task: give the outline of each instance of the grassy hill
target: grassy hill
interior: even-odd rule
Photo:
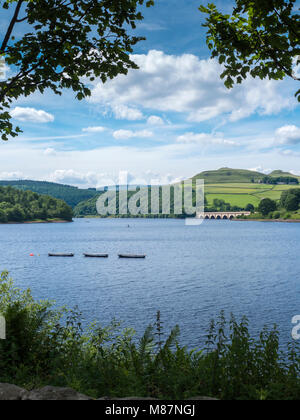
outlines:
[[[262,199],[266,198],[270,198],[274,200],[279,200],[283,191],[296,187],[292,185],[274,185],[262,184],[260,183],[265,176],[265,174],[253,171],[227,168],[223,168],[219,170],[202,172],[191,179],[204,179],[205,183],[205,192],[208,206],[212,206],[215,199],[223,200],[233,206],[244,208],[249,204],[251,204],[257,207]],[[300,178],[289,173],[278,170],[271,173],[269,176],[276,178],[284,176],[289,177]]]
[[[49,195],[60,200],[64,200],[67,204],[73,208],[78,204],[83,201],[85,201],[95,196],[97,193],[95,189],[81,189],[72,186],[55,183],[39,181],[23,180],[18,181],[0,181],[0,186],[10,186],[18,189],[24,191],[30,191],[45,195]]]
[[[192,179],[204,179],[205,184],[213,184],[234,183],[244,183],[259,182],[265,175],[261,173],[253,171],[247,170],[226,168],[222,168],[214,171],[208,171],[202,172],[194,177]]]
[[[269,176],[277,178],[278,177],[292,177],[296,178],[300,180],[300,176],[297,176],[292,174],[288,172],[285,172],[280,170],[276,170],[269,174]]]

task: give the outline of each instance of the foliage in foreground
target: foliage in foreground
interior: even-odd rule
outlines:
[[[101,1],[89,0],[41,0],[37,1],[25,0],[0,0],[1,12],[7,22],[6,32],[0,44],[0,58],[5,58],[6,64],[13,69],[13,74],[9,74],[8,80],[0,81],[0,135],[3,141],[16,136],[22,131],[18,127],[14,128],[12,121],[11,104],[20,97],[26,97],[38,91],[43,94],[47,88],[61,96],[63,89],[72,89],[79,101],[91,95],[91,83],[98,79],[104,83],[120,74],[127,74],[128,70],[138,68],[130,56],[135,45],[145,38],[133,36],[132,32],[143,18],[140,7],[144,4],[148,7],[153,6],[153,0],[105,0]],[[26,21],[25,27],[27,32],[23,35],[19,25]]]
[[[148,327],[143,337],[137,341],[132,330],[128,329],[120,331],[120,325],[115,322],[104,328],[94,323],[87,332],[83,332],[80,314],[66,309],[56,310],[50,302],[35,302],[29,291],[23,292],[15,288],[7,273],[2,273],[0,283],[0,311],[7,320],[7,340],[0,341],[0,382],[14,383],[28,389],[45,385],[68,386],[96,398],[102,396],[121,397],[126,395],[145,396],[170,399],[179,399],[202,395],[217,397],[223,399],[300,399],[300,380],[299,373],[300,365],[299,348],[295,345],[289,347],[288,354],[281,354],[279,348],[279,336],[277,330],[264,330],[258,339],[250,338],[248,323],[245,318],[239,324],[233,317],[227,324],[223,312],[216,324],[212,323],[204,351],[190,351],[178,343],[179,330],[176,326],[167,339],[163,338],[162,325],[159,312],[155,325]]]
[[[203,26],[208,28],[207,33],[207,44],[212,53],[212,57],[217,57],[219,61],[224,67],[224,71],[221,76],[225,81],[226,87],[232,88],[235,83],[241,84],[250,75],[261,79],[280,80],[287,76],[296,81],[300,81],[296,71],[296,65],[300,64],[299,48],[300,32],[299,28],[300,16],[298,12],[297,0],[236,0],[232,15],[224,14],[218,10],[217,6],[210,2],[207,7],[201,6],[200,11],[208,15]],[[300,89],[295,95],[300,102]]]

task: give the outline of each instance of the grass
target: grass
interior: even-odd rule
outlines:
[[[265,176],[257,172],[247,170],[226,168],[223,168],[218,170],[213,171],[209,171],[203,172],[193,177],[197,179],[204,179],[206,184],[225,183],[251,183],[253,178],[257,182]]]
[[[207,194],[208,206],[213,206],[213,203],[214,199],[219,199],[231,204],[231,206],[237,206],[243,208],[247,206],[247,204],[253,204],[254,206],[258,206],[260,200],[256,197],[254,195],[240,194],[220,194],[216,193],[218,194]]]
[[[213,184],[205,185],[205,194],[207,195],[208,205],[212,207],[214,199],[221,199],[233,206],[244,207],[248,204],[252,204],[257,207],[260,201],[265,198],[270,198],[275,201],[280,199],[282,192],[291,189],[300,188],[300,186],[278,185],[274,186],[270,185],[247,183],[229,183],[225,184]]]

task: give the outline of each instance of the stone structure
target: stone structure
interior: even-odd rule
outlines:
[[[250,216],[251,214],[251,212],[243,211],[239,211],[241,212],[205,212],[204,215],[205,215],[204,218],[206,219],[225,220],[231,220],[236,218],[240,216]],[[198,218],[202,218],[202,215],[198,215]]]

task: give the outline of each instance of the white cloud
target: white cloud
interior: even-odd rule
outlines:
[[[55,156],[56,154],[56,153],[55,149],[51,148],[47,148],[44,152],[44,155],[47,156]]]
[[[147,23],[143,22],[143,23],[138,24],[137,28],[149,31],[162,31],[167,29],[164,25],[155,23]]]
[[[118,140],[124,140],[132,138],[149,138],[153,136],[153,134],[151,131],[147,130],[136,131],[128,130],[118,130],[113,133],[114,138]]]
[[[164,125],[164,122],[162,118],[161,117],[155,116],[153,115],[148,118],[147,123],[150,125],[156,126],[160,126]]]
[[[116,119],[123,120],[135,121],[144,119],[144,116],[142,112],[135,108],[131,108],[127,106],[115,104],[112,107],[113,112],[116,118]]]
[[[299,176],[300,176],[300,171],[298,170],[290,170],[292,171],[288,171],[294,175]]]
[[[93,172],[82,173],[74,170],[72,169],[64,169],[62,170],[57,170],[52,173],[51,172],[50,179],[53,183],[54,182],[70,184],[79,184],[83,185],[88,184],[93,184],[93,185],[97,183],[97,175]]]
[[[266,169],[262,166],[258,166],[254,168],[248,168],[249,171],[252,171],[261,173],[265,174],[269,174],[274,170],[270,168]]]
[[[300,56],[296,57],[295,58],[293,64],[293,68],[294,76],[298,78],[300,78]]]
[[[49,179],[53,182],[76,185],[80,186],[82,188],[94,187],[95,188],[100,189],[106,186],[124,185],[126,184],[135,186],[140,185],[140,186],[147,185],[167,185],[182,181],[186,178],[176,176],[170,173],[163,173],[155,172],[150,170],[138,172],[122,171],[115,173],[104,172],[100,173],[91,171],[85,172],[79,172],[72,169],[64,170],[57,170],[51,173]]]
[[[82,131],[88,133],[100,133],[105,131],[106,129],[105,127],[99,126],[94,126],[96,127],[91,127],[83,128]]]
[[[3,180],[17,180],[24,179],[24,174],[22,172],[16,171],[14,172],[0,172],[0,179]]]
[[[299,144],[300,142],[300,128],[294,125],[287,125],[278,129],[275,134],[275,143],[281,145],[286,145]]]
[[[190,132],[182,135],[177,138],[177,143],[190,144],[197,144],[208,145],[212,144],[217,145],[232,146],[236,146],[239,145],[235,142],[231,140],[224,139],[222,134],[217,134],[215,135],[203,133],[196,133]]]
[[[7,78],[7,74],[10,70],[10,69],[6,64],[4,59],[2,57],[0,60],[0,80],[6,80]]]
[[[191,54],[186,54],[179,56],[165,54],[161,51],[152,50],[146,55],[134,55],[130,57],[139,65],[139,70],[130,70],[128,75],[120,75],[104,84],[100,83],[96,84],[89,99],[90,103],[111,107],[113,111],[118,105],[137,109],[154,110],[162,112],[176,112],[186,114],[188,120],[192,122],[202,122],[226,114],[230,120],[235,121],[249,116],[256,113],[267,115],[275,114],[286,108],[292,107],[296,102],[294,98],[280,91],[281,82],[256,79],[250,78],[242,84],[231,90],[226,89],[223,82],[220,78],[222,68],[216,60],[202,60]]]
[[[15,107],[11,112],[12,117],[22,122],[42,123],[46,123],[53,122],[55,118],[54,117],[53,115],[46,112],[42,110],[37,110],[33,108],[29,108]]]

